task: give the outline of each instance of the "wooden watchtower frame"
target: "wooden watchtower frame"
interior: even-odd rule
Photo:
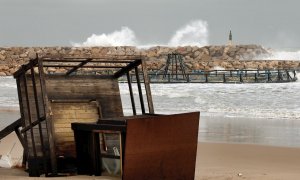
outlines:
[[[121,160],[121,178],[126,179],[155,179],[165,177],[164,179],[173,179],[178,176],[187,179],[193,179],[194,175],[199,121],[199,112],[174,115],[156,115],[154,111],[150,87],[144,60],[139,56],[112,56],[110,57],[86,58],[52,58],[46,57],[33,59],[13,74],[17,82],[21,119],[20,138],[24,148],[24,156],[26,160],[30,176],[39,176],[43,174],[47,176],[56,176],[68,168],[63,160],[75,160],[78,174],[101,175],[102,171],[102,153],[100,149],[100,133],[114,132],[121,133],[120,154],[108,157]],[[126,76],[132,108],[132,116],[124,116],[121,99],[118,79],[122,76]],[[140,109],[136,107],[131,78],[134,72],[136,80]],[[105,70],[112,70],[113,74],[100,74],[96,73]],[[49,68],[54,68],[58,70],[51,73]],[[145,99],[142,90],[145,89],[146,98]],[[142,81],[146,88],[142,88]],[[63,71],[57,71],[63,67]]]
[[[130,79],[129,72],[133,69],[137,75],[138,88],[141,105],[142,114],[146,114],[139,74],[140,68],[142,71],[147,98],[147,102],[149,113],[154,113],[149,83],[141,57],[129,56],[131,57],[113,57],[91,58],[37,58],[22,66],[19,70],[14,73],[17,83],[22,124],[22,128],[21,132],[24,138],[25,150],[28,162],[29,170],[35,170],[38,166],[42,165],[44,169],[42,169],[44,173],[57,174],[57,168],[56,155],[61,155],[56,152],[63,151],[67,153],[68,149],[58,149],[54,147],[58,143],[55,139],[55,129],[54,125],[60,126],[53,119],[53,111],[59,111],[58,109],[63,107],[54,103],[84,103],[89,104],[94,101],[101,107],[102,117],[106,118],[118,116],[123,116],[121,100],[119,96],[118,78],[125,75]],[[46,73],[44,69],[49,67],[56,68],[67,68],[69,69],[65,74],[57,73]],[[98,69],[108,69],[117,71],[111,75],[100,75],[94,74],[91,70],[95,71]],[[132,93],[131,80],[128,78],[129,89],[132,100],[133,114],[137,115]],[[75,74],[78,69],[90,69],[81,74]],[[40,172],[31,171],[32,175],[38,175]],[[86,113],[87,117],[92,115]],[[96,116],[94,122],[98,120]]]

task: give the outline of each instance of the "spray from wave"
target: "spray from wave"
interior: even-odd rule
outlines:
[[[204,46],[208,44],[209,35],[208,28],[208,22],[201,20],[195,20],[197,21],[192,21],[181,28],[177,30],[168,43],[164,43],[156,44],[150,42],[146,44],[140,44],[133,30],[128,27],[123,27],[119,30],[107,34],[103,33],[99,35],[94,34],[87,38],[86,42],[80,43],[71,43],[73,46],[78,47],[104,46],[137,46],[141,48],[146,48],[154,46],[185,46],[189,45],[194,46]]]
[[[287,60],[300,61],[300,51],[284,51],[273,50],[269,51],[270,53],[270,55],[261,56],[256,58],[256,59],[269,60]]]
[[[203,46],[208,44],[208,39],[209,35],[208,30],[208,25],[206,21],[203,21],[199,20],[197,21],[193,21],[189,23],[184,27],[176,31],[176,32],[169,42],[168,45],[171,46],[185,46],[189,45],[198,46]]]
[[[122,27],[121,30],[112,32],[113,33],[106,34],[104,33],[100,35],[93,34],[92,36],[88,37],[86,41],[82,43],[73,43],[71,44],[76,47],[85,46],[83,47],[92,46],[133,46],[137,45],[137,39],[134,32],[129,28],[127,27]]]

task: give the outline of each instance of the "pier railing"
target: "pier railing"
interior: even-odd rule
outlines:
[[[173,74],[153,73],[149,73],[148,75],[151,83],[273,83],[292,82],[297,80],[296,74],[296,70],[284,69],[278,69],[276,70],[223,70],[201,71],[194,71],[190,73],[180,74]],[[136,83],[135,75],[131,75],[132,77],[132,81]],[[122,81],[123,77],[121,80]],[[125,77],[124,80],[125,82]]]

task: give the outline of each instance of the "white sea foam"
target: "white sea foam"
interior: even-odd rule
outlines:
[[[13,108],[18,107],[18,102],[17,91],[16,80],[11,77],[1,77],[0,80],[0,109],[1,107],[8,108]]]
[[[266,60],[287,60],[300,61],[300,51],[289,51],[273,50],[269,50],[270,54],[271,55],[261,55],[256,57],[255,59]]]
[[[196,111],[201,111],[201,116],[217,116],[240,117],[267,118],[273,119],[275,118],[300,120],[300,105],[299,101],[296,97],[300,97],[300,85],[299,81],[294,83],[288,83],[242,84],[151,84],[151,88],[152,92],[155,109],[157,113],[174,113]],[[12,78],[0,78],[0,107],[9,108],[13,108],[18,106],[18,102],[17,91],[15,85],[15,80]],[[120,89],[122,97],[123,106],[129,113],[131,108],[129,93],[127,83],[120,83]],[[139,106],[137,89],[136,84],[133,84],[134,94],[136,101],[136,105]]]
[[[300,96],[300,83],[290,83],[276,84],[272,83],[268,84],[264,84],[152,84],[151,86],[154,103],[156,111],[160,113],[200,111],[202,116],[216,116],[239,117],[267,118],[270,119],[285,119],[300,120],[300,105],[295,97]],[[121,84],[120,89],[123,96],[129,96],[126,84]],[[130,101],[124,102],[123,107],[130,109]],[[137,92],[134,97],[138,98]]]
[[[82,46],[86,47],[95,46],[137,46],[140,48],[148,48],[154,46],[184,46],[188,45],[197,46],[203,46],[207,45],[209,40],[208,23],[202,20],[196,20],[192,21],[176,31],[169,41],[170,42],[165,42],[155,43],[151,42],[144,44],[140,44],[138,39],[135,34],[130,28],[125,26],[120,29],[122,30],[117,30],[111,33],[103,33],[99,35],[93,34],[89,37],[88,37],[86,41],[82,43],[71,43],[73,46],[78,47]]]

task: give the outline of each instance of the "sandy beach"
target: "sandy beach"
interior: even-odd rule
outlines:
[[[198,143],[198,150],[196,168],[196,180],[224,179],[228,180],[233,179],[261,179],[272,180],[276,179],[280,180],[295,179],[299,179],[300,175],[300,148],[291,148],[268,146],[255,145],[237,144],[202,143]],[[241,176],[237,175],[241,172]]]
[[[289,179],[298,179],[300,176],[300,148],[292,148],[268,146],[241,144],[204,143],[199,143],[198,146],[195,179],[198,180],[207,180],[224,179],[228,180],[233,179],[267,179],[265,180],[282,179],[286,180]],[[0,179],[37,179],[35,178],[29,178],[27,173],[20,169],[12,169],[0,168]],[[115,179],[117,178],[106,177],[84,176],[69,176],[71,177],[50,178],[53,179]],[[1,142],[9,144],[16,137],[13,135],[8,136],[9,141],[3,141]],[[15,157],[16,153],[14,153]]]

